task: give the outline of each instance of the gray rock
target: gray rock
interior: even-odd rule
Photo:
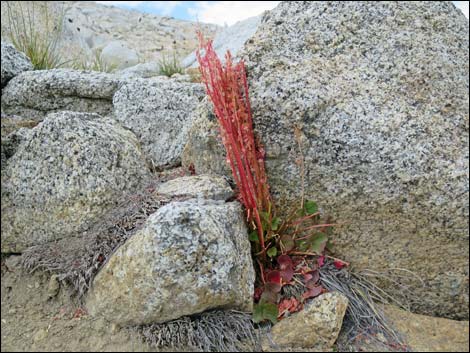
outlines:
[[[24,72],[12,79],[2,92],[2,112],[8,115],[17,115],[41,120],[47,113],[67,110],[74,111],[96,113],[102,115],[109,115],[112,111],[112,98],[119,85],[118,77],[105,73],[67,69],[55,69],[51,70],[31,71]]]
[[[176,82],[172,80],[148,79],[136,79],[123,84],[116,93],[113,100],[115,117],[120,123],[134,132],[140,140],[145,154],[154,167],[159,168],[177,165],[181,160],[181,154],[186,142],[188,132],[191,125],[191,113],[195,108],[204,95],[203,87],[199,84]]]
[[[11,79],[20,73],[24,71],[32,70],[33,67],[29,59],[22,53],[17,50],[12,44],[3,42],[1,44],[1,87],[3,88],[7,83]]]
[[[305,196],[318,202],[325,212],[342,223],[334,236],[337,254],[361,268],[370,268],[381,271],[393,268],[409,269],[424,280],[412,282],[414,310],[426,314],[464,319],[468,318],[469,204],[468,153],[469,137],[469,71],[469,21],[449,2],[284,2],[264,16],[261,25],[240,54],[248,65],[250,92],[255,126],[266,149],[269,181],[276,199],[299,200],[301,192],[301,168],[297,159],[303,154],[305,161]],[[217,159],[222,163],[224,156],[197,155],[203,146],[186,146],[185,154],[194,158],[184,162],[196,166]],[[395,294],[400,294],[400,288],[393,284],[381,283]],[[210,136],[207,130],[193,136]],[[203,170],[209,173],[211,166],[206,164]],[[220,149],[208,146],[207,151]],[[198,121],[199,127],[204,127],[204,122]]]
[[[158,76],[160,71],[160,65],[156,62],[146,62],[148,63],[143,63],[120,70],[115,73],[123,78],[130,78],[128,79],[137,78],[148,78]]]
[[[42,123],[27,132],[2,171],[1,216],[2,231],[1,236],[1,252],[20,252],[28,247],[76,235],[85,230],[113,207],[125,193],[132,192],[151,175],[135,136],[129,131],[124,129],[113,120],[102,118],[95,114],[68,112],[50,114]]]
[[[204,175],[199,175],[195,176],[187,176],[174,179],[166,182],[157,186],[156,191],[159,194],[171,197],[180,197],[201,198],[217,200],[227,200],[234,195],[233,191],[227,181],[223,178],[218,176]]]
[[[262,15],[258,16],[255,16],[236,23],[218,32],[213,41],[213,46],[217,54],[221,58],[225,58],[225,55],[228,49],[234,57],[236,56],[247,40],[253,36],[257,29],[261,21]],[[198,67],[198,65],[195,51],[181,61],[182,67]]]
[[[139,63],[139,59],[136,51],[126,46],[126,44],[120,41],[112,41],[105,46],[100,54],[100,58],[104,64],[111,68],[116,69],[122,69],[134,66]]]
[[[280,321],[274,325],[263,343],[263,350],[268,351],[281,348],[313,348],[317,351],[330,351],[337,339],[342,326],[343,320],[348,304],[348,299],[342,294],[338,292],[328,292],[314,299],[304,307],[304,309]]]
[[[192,125],[189,131],[186,144],[181,157],[183,167],[187,170],[194,167],[198,174],[217,174],[231,177],[231,170],[225,158],[225,150],[219,134],[219,126],[216,117],[213,112],[212,105],[206,97],[192,113]]]
[[[171,203],[161,208],[147,219],[142,229],[130,238],[110,259],[94,280],[87,302],[88,312],[93,315],[101,315],[109,321],[123,326],[163,322],[214,308],[219,308],[251,311],[254,279],[254,272],[244,218],[239,204],[220,201],[192,200]]]

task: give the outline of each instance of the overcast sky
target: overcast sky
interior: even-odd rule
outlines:
[[[231,25],[238,21],[260,14],[264,11],[274,8],[280,1],[96,1],[99,3],[113,5],[124,8],[131,8],[143,12],[160,15],[173,17],[179,19],[198,21],[208,23],[213,23],[221,25]],[[465,16],[469,18],[469,1],[453,1],[456,6],[461,9]]]

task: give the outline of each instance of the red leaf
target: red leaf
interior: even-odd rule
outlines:
[[[294,273],[293,269],[290,267],[283,270],[280,272],[282,279],[286,282],[290,282],[292,280]]]
[[[281,301],[278,306],[279,314],[279,316],[281,316],[288,312],[292,313],[300,310],[301,308],[301,303],[294,297],[290,297],[292,298],[286,298],[282,300]]]
[[[335,260],[334,262],[334,266],[338,269],[342,269],[343,267],[347,266],[347,264],[339,260]]]
[[[325,261],[325,256],[320,256],[319,258],[318,256],[317,262],[319,267],[322,267],[324,265]]]
[[[292,268],[293,264],[292,259],[287,255],[280,255],[277,259],[277,261],[281,270],[287,269],[288,268]]]
[[[256,289],[255,287],[254,294],[254,301],[257,302],[258,302],[261,297],[262,294],[264,290],[265,289],[261,287],[257,287]]]
[[[266,282],[269,283],[281,284],[282,282],[281,274],[280,271],[276,270],[275,270],[268,272],[266,276]]]
[[[322,293],[323,289],[321,286],[316,286],[312,288],[311,288],[301,295],[304,300],[307,299],[311,298],[316,297]]]

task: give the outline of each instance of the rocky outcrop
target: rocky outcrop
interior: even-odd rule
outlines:
[[[111,209],[124,194],[133,191],[151,175],[148,169],[135,136],[112,120],[103,118],[97,115],[71,112],[63,112],[49,115],[44,121],[31,130],[27,130],[2,170],[1,217],[2,230],[1,237],[1,252],[20,252],[30,246],[78,235]]]
[[[227,200],[234,196],[234,193],[227,181],[223,178],[218,176],[204,175],[199,175],[195,176],[187,176],[174,179],[161,184],[156,187],[156,193],[169,197],[178,197],[201,198],[216,200]]]
[[[27,71],[13,78],[3,90],[2,98],[2,111],[7,115],[14,115],[41,120],[47,113],[67,110],[71,111],[95,113],[106,116],[112,113],[112,98],[119,85],[119,78],[113,75],[105,73],[67,69],[55,69],[53,70]]]
[[[7,82],[20,73],[24,71],[32,70],[33,67],[29,59],[22,53],[17,50],[12,44],[3,42],[1,44],[1,87],[3,88],[7,83]]]
[[[112,322],[122,325],[137,325],[162,322],[197,313],[213,308],[233,309],[250,311],[252,307],[254,273],[246,227],[239,204],[220,201],[191,199],[187,201],[171,203],[161,208],[147,219],[141,230],[132,236],[110,259],[94,280],[87,302],[87,308],[92,315],[100,315]]]
[[[314,299],[305,306],[303,310],[288,317],[280,321],[273,326],[263,343],[263,351],[270,351],[274,349],[292,348],[313,348],[317,351],[327,351],[331,350],[340,332],[348,304],[348,299],[343,295],[337,292],[328,292]]]
[[[155,79],[140,80],[136,79],[123,84],[116,93],[113,100],[115,117],[121,124],[135,133],[140,140],[143,151],[151,164],[156,168],[175,166],[181,162],[181,154],[185,144],[192,119],[191,113],[205,94],[201,84],[177,82],[173,80]]]
[[[248,65],[250,90],[255,127],[266,149],[269,181],[276,199],[299,200],[301,191],[301,156],[305,167],[305,197],[317,200],[327,214],[334,216],[343,226],[337,228],[335,238],[337,254],[363,268],[382,270],[393,268],[408,269],[424,280],[414,285],[414,310],[427,314],[468,319],[468,244],[469,188],[468,173],[469,115],[468,92],[469,30],[468,21],[451,3],[395,2],[283,2],[277,8],[265,15],[256,33],[246,44],[240,55]],[[197,120],[200,131],[192,132],[185,150],[186,164],[194,164],[197,171],[209,172],[213,165],[220,166],[224,161],[224,155],[207,155],[209,151],[220,151],[219,147],[200,145],[218,132],[206,130],[212,124],[210,114]],[[401,291],[397,286],[391,285],[392,291]]]
[[[236,56],[247,40],[253,36],[257,29],[261,21],[262,15],[259,16],[255,16],[236,23],[219,31],[215,37],[213,42],[213,46],[217,54],[220,58],[224,58],[228,49],[233,56]],[[181,61],[182,66],[187,67],[198,67],[198,65],[195,51]]]
[[[13,1],[1,3],[1,18],[2,38],[12,26],[9,22],[9,10],[12,18],[23,18],[26,22],[24,26],[29,30],[28,16],[23,15],[29,11],[34,29],[41,33],[58,36],[58,52],[65,63],[79,59],[84,62],[92,62],[96,55],[100,53],[106,45],[114,41],[119,41],[131,50],[136,52],[142,62],[155,61],[159,59],[166,53],[175,53],[178,58],[182,58],[192,52],[197,46],[196,30],[201,29],[207,36],[212,38],[220,27],[216,25],[180,20],[166,16],[160,16],[87,1],[55,2],[40,3]],[[62,30],[58,35],[54,25],[62,26]],[[40,38],[51,39],[46,34]],[[44,16],[47,8],[48,18]],[[58,20],[63,19],[62,23]]]

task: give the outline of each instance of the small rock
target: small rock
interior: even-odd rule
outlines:
[[[348,299],[343,295],[337,292],[330,292],[313,299],[310,303],[305,306],[303,310],[286,318],[274,325],[269,336],[263,341],[263,350],[283,348],[312,348],[316,349],[327,350],[331,348],[335,342],[341,329],[343,320],[348,304]]]
[[[2,42],[1,45],[1,87],[3,88],[7,83],[11,79],[20,73],[24,71],[32,70],[33,67],[29,59],[24,54],[20,52],[11,44]]]
[[[102,61],[112,69],[122,69],[134,66],[138,64],[139,60],[138,56],[135,50],[128,48],[124,42],[118,41],[112,41],[104,47],[102,51],[100,56]]]
[[[60,289],[60,283],[57,275],[52,275],[49,281],[47,292],[48,297],[51,298],[55,297],[58,293]]]
[[[222,176],[198,175],[196,176],[189,176],[177,178],[164,183],[157,187],[156,192],[159,194],[171,197],[187,196],[193,198],[201,197],[201,198],[217,200],[226,200],[233,196],[233,191],[227,181]]]

